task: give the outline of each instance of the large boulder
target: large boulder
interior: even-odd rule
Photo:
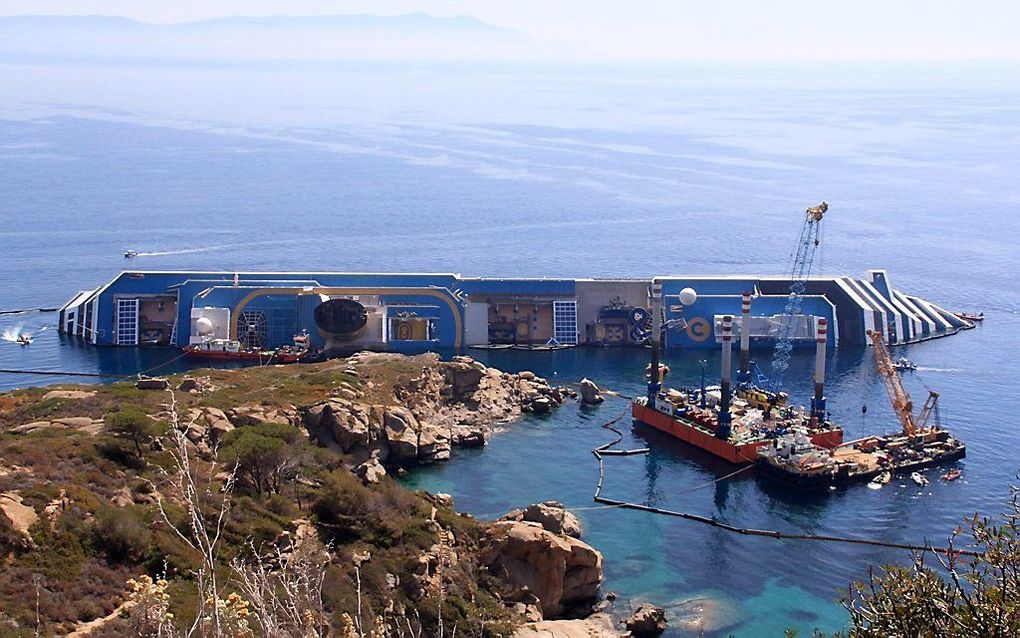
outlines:
[[[206,407],[204,410],[209,436],[214,441],[219,441],[228,433],[234,429],[234,425],[222,410],[214,407]]]
[[[54,419],[52,423],[65,428],[78,430],[87,428],[91,426],[93,422],[93,419],[86,417],[65,417]]]
[[[550,532],[537,523],[510,521],[493,523],[485,540],[481,560],[493,575],[505,583],[504,600],[515,602],[535,597],[545,620],[555,618],[572,609],[590,608],[597,596],[602,577],[602,555],[580,540]]]
[[[549,413],[553,406],[553,402],[550,398],[543,396],[535,399],[525,406],[525,410],[540,415]]]
[[[543,503],[533,504],[521,511],[520,520],[537,523],[547,530],[556,534],[561,534],[575,538],[580,538],[582,533],[581,523],[577,516],[565,509],[564,505],[556,501],[547,501]]]
[[[603,402],[604,398],[600,393],[598,386],[592,381],[584,377],[579,384],[579,388],[581,396],[581,402],[586,405],[596,405]]]
[[[383,429],[389,448],[389,459],[397,464],[407,464],[416,462],[418,457],[418,424],[413,414],[406,408],[389,405],[386,409],[383,419]]]
[[[4,515],[10,522],[11,526],[31,545],[32,539],[29,530],[38,520],[38,516],[33,507],[24,504],[21,494],[16,491],[0,492],[0,515]]]
[[[321,423],[327,427],[335,440],[340,446],[343,452],[348,453],[359,447],[368,447],[370,442],[370,434],[367,411],[360,409],[355,409],[352,404],[340,401],[331,401],[326,405],[321,417]]]
[[[223,410],[214,407],[190,408],[186,414],[185,425],[187,425],[186,435],[192,442],[197,443],[208,438],[210,442],[214,443],[221,440],[223,436],[234,429],[234,425]]]
[[[62,427],[49,421],[36,421],[23,424],[9,428],[8,432],[15,434],[30,434],[37,431],[52,428]]]
[[[480,428],[459,428],[453,432],[452,444],[456,446],[469,448],[482,447],[486,444],[486,438],[485,431]]]
[[[661,608],[648,604],[642,604],[625,622],[625,626],[634,638],[653,638],[662,634],[665,630],[667,626],[665,611]]]
[[[422,464],[428,464],[436,462],[449,460],[451,455],[450,438],[421,423],[421,428],[418,435],[418,462]]]
[[[485,373],[485,367],[466,357],[455,357],[453,361],[441,363],[442,373],[449,388],[449,392],[454,400],[462,401],[470,397],[479,389],[479,385]]]
[[[362,481],[365,485],[378,483],[386,475],[386,471],[377,457],[374,456],[354,468],[354,472]]]

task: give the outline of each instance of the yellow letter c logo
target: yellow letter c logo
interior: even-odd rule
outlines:
[[[702,342],[708,339],[710,334],[710,327],[708,322],[706,319],[699,317],[695,317],[687,322],[687,333],[690,339],[696,342]]]

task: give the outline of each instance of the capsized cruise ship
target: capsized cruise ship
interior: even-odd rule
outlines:
[[[751,341],[765,347],[781,335],[792,336],[795,345],[813,346],[818,317],[829,322],[828,347],[864,347],[869,330],[879,331],[888,344],[903,344],[949,335],[973,325],[931,302],[897,290],[884,270],[870,270],[864,278],[817,276],[806,280],[800,315],[784,316],[791,283],[790,278],[753,276],[665,276],[648,279],[545,279],[469,278],[455,274],[214,272],[129,271],[123,272],[99,288],[79,292],[60,309],[59,330],[100,346],[186,346],[214,339],[231,339],[250,349],[271,349],[290,344],[295,334],[307,331],[317,349],[346,348],[411,351],[433,348],[492,347],[540,347],[550,345],[628,346],[643,343],[651,329],[648,289],[653,283],[661,285],[665,320],[684,318],[666,331],[664,348],[708,348],[720,342],[722,317],[740,314],[743,292],[752,293],[754,312],[749,324]],[[698,300],[685,308],[679,303],[681,289],[694,288]]]

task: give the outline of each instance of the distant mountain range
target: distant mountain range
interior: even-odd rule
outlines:
[[[22,16],[0,17],[0,60],[56,61],[109,59],[120,60],[187,59],[343,59],[347,58],[460,57],[466,55],[523,54],[532,43],[520,33],[483,22],[470,16],[435,17],[420,13],[397,16],[356,15],[229,17],[177,24],[151,24],[120,17],[100,16]]]
[[[36,15],[0,17],[0,29],[84,29],[97,28],[113,30],[159,32],[252,28],[263,29],[366,29],[426,33],[465,33],[521,37],[516,32],[488,24],[470,16],[435,17],[421,12],[397,16],[368,15],[274,16],[256,17],[236,16],[181,23],[163,24],[152,24],[121,17],[91,15],[87,16],[64,16]]]

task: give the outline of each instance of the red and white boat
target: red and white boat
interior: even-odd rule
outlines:
[[[961,319],[968,321],[974,322],[978,322],[983,321],[984,317],[983,312],[979,313],[957,312],[953,314]]]
[[[232,360],[255,361],[265,364],[276,363],[295,363],[300,361],[310,352],[311,342],[310,335],[305,331],[292,337],[295,344],[281,347],[275,350],[244,349],[239,341],[227,339],[211,339],[187,346],[183,349],[188,358],[216,360]]]

